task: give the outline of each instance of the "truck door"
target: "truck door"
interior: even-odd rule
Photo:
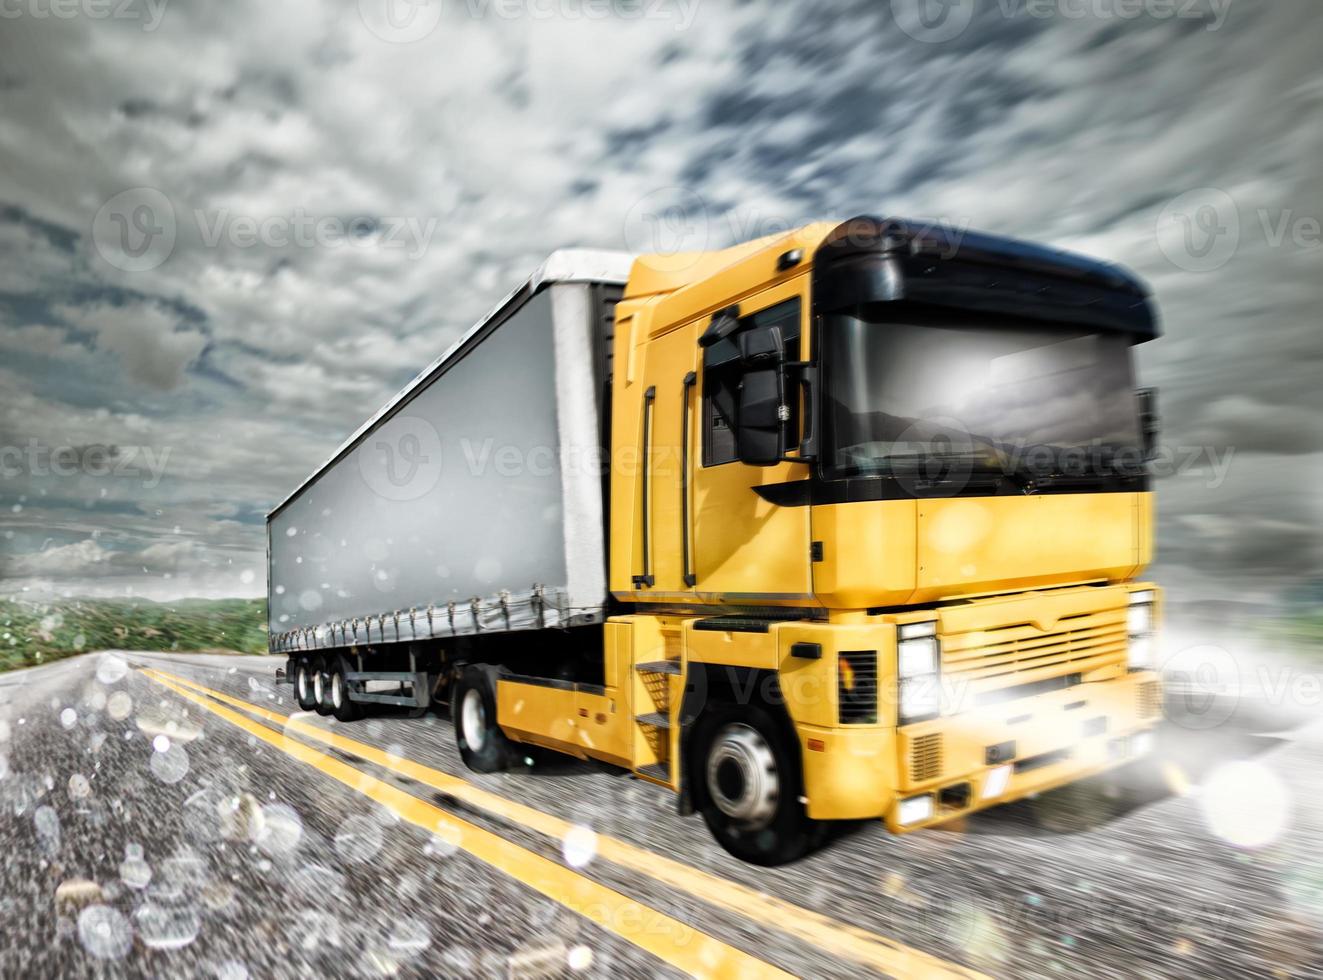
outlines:
[[[639,502],[643,534],[642,553],[636,559],[634,585],[650,598],[686,591],[686,563],[692,562],[686,530],[687,502],[681,492],[689,493],[687,469],[692,467],[691,451],[686,448],[685,435],[693,438],[697,349],[692,329],[681,328],[649,341],[643,373]]]
[[[730,357],[727,345],[716,345],[703,350],[691,437],[693,563],[694,590],[702,594],[720,594],[730,602],[805,601],[812,598],[810,551],[810,507],[773,504],[759,495],[755,488],[808,479],[807,463],[783,462],[769,467],[742,464],[736,455],[733,408],[743,366]],[[790,360],[798,360],[804,351],[808,320],[807,298],[801,278],[780,284],[740,303],[740,332],[780,328]],[[791,432],[798,432],[800,406],[794,403]]]

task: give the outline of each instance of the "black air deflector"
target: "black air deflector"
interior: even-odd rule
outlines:
[[[1149,291],[1140,279],[1119,266],[1015,239],[892,218],[861,216],[845,222],[828,234],[815,253],[813,276],[814,314],[818,315],[868,304],[901,301],[985,313],[1073,323],[1132,334],[1137,342],[1158,336],[1160,331]]]

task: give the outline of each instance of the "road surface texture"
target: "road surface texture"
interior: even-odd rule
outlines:
[[[540,760],[528,771],[478,776],[460,763],[444,708],[417,720],[387,708],[351,725],[296,711],[289,685],[275,683],[279,658],[100,652],[0,677],[0,842],[5,854],[0,891],[0,976],[165,976],[239,978],[310,976],[581,977],[725,976],[1268,977],[1323,977],[1323,729],[1309,713],[1241,703],[1233,713],[1207,711],[1164,728],[1152,763],[975,816],[955,827],[895,837],[875,823],[845,827],[825,850],[792,866],[768,870],[737,863],[711,842],[699,817],[678,817],[670,793],[601,766]]]

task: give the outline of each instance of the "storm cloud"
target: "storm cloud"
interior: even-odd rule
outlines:
[[[1189,466],[1160,481],[1159,575],[1209,597],[1241,589],[1247,571],[1264,594],[1320,572],[1319,476],[1323,474],[1319,244],[1312,234],[1323,198],[1323,74],[1317,52],[1323,9],[1305,0],[1176,5],[1190,16],[1122,15],[1110,4],[958,4],[968,21],[915,21],[915,2],[618,4],[615,16],[589,16],[586,4],[432,4],[408,30],[375,16],[376,3],[173,2],[124,4],[125,17],[42,17],[43,5],[15,5],[0,33],[0,443],[25,452],[104,444],[167,462],[154,486],[145,473],[39,472],[28,463],[0,479],[0,588],[180,595],[260,594],[264,571],[263,512],[300,482],[348,433],[557,246],[712,248],[822,218],[886,212],[1040,240],[1129,265],[1153,285],[1167,333],[1140,351],[1141,379],[1160,387],[1167,444],[1232,452],[1226,474]]]

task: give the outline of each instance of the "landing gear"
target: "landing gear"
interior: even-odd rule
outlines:
[[[495,680],[496,669],[481,665],[469,665],[462,669],[453,687],[451,701],[451,711],[457,745],[464,763],[472,770],[484,773],[505,770],[514,756],[514,746],[496,724]]]
[[[820,824],[809,819],[804,806],[798,764],[788,734],[768,710],[758,706],[741,707],[717,705],[700,717],[694,739],[692,778],[697,804],[712,834],[730,854],[749,862],[769,867],[794,861],[808,853],[820,840]]]

